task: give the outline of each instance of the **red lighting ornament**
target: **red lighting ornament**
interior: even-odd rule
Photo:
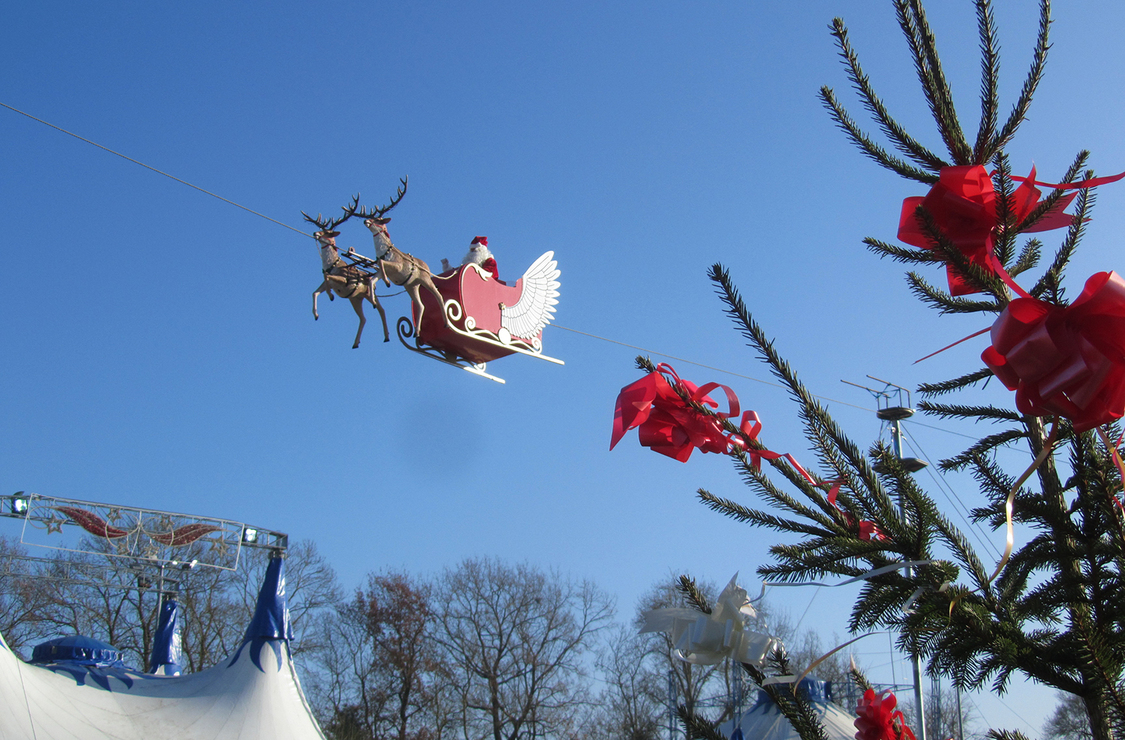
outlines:
[[[1005,271],[993,252],[997,226],[998,200],[990,174],[983,165],[944,167],[939,174],[939,179],[927,195],[905,198],[901,212],[898,238],[906,244],[932,250],[931,236],[922,228],[916,213],[918,206],[924,207],[942,233],[965,257],[970,263],[996,275],[1021,296],[1028,296]],[[1022,182],[1011,195],[1011,209],[1016,224],[1022,222],[1040,204],[1038,185],[1061,189],[1082,189],[1120,180],[1125,174],[1073,183],[1055,184],[1037,182],[1034,166],[1027,178],[1011,178]],[[1075,193],[1060,198],[1052,209],[1024,231],[1038,232],[1067,227],[1073,223],[1075,216],[1062,212],[1073,201]],[[947,276],[950,293],[955,296],[978,292],[953,265],[947,265]]]
[[[109,539],[121,538],[127,535],[128,531],[111,525],[94,513],[81,508],[65,506],[53,507],[68,517],[88,532],[96,536]]]
[[[1007,388],[1016,391],[1016,404],[1020,412],[1037,416],[1060,415],[1070,420],[1076,432],[1084,432],[1122,417],[1125,412],[1125,280],[1113,272],[1100,272],[1088,279],[1080,296],[1069,307],[1056,306],[1030,297],[1012,300],[991,328],[992,345],[983,352],[982,359]]]
[[[857,709],[857,718],[854,722],[856,729],[856,740],[916,740],[914,734],[906,724],[902,712],[896,710],[897,700],[893,692],[887,691],[877,694],[871,689],[867,689],[859,702]]]

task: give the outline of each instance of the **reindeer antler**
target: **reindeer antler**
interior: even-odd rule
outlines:
[[[343,223],[356,214],[356,209],[359,203],[360,194],[357,193],[352,199],[351,206],[343,207],[344,215],[337,219],[326,219],[322,214],[318,213],[315,219],[303,211],[302,214],[307,221],[319,227],[323,231],[327,232],[335,230],[336,227]]]
[[[392,200],[389,205],[379,208],[374,208],[369,211],[365,208],[359,206],[358,203],[359,194],[354,198],[351,206],[344,208],[345,212],[349,215],[353,215],[365,218],[382,218],[384,214],[394,208],[402,199],[406,192],[408,184],[408,177],[404,177],[400,179],[401,185],[397,190],[396,196]]]

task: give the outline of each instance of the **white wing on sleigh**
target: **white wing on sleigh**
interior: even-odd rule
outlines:
[[[560,272],[557,268],[557,261],[553,259],[553,251],[548,251],[539,257],[525,272],[522,278],[522,291],[516,305],[505,307],[501,310],[501,326],[509,331],[512,336],[524,339],[532,339],[552,320],[557,302]]]

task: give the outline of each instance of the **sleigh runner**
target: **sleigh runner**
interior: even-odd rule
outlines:
[[[418,306],[412,308],[412,321],[402,316],[397,325],[397,333],[403,345],[412,351],[498,382],[504,380],[486,372],[486,363],[513,354],[522,354],[562,365],[564,361],[542,354],[542,330],[551,319],[557,302],[559,272],[553,253],[549,251],[540,256],[513,286],[495,279],[475,264],[469,264],[433,277],[434,283],[442,296],[444,305],[439,306],[435,297],[428,293],[422,293],[423,310],[420,327]]]

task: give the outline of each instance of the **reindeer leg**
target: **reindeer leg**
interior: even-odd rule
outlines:
[[[425,274],[420,277],[418,282],[427,288],[428,291],[432,293],[437,300],[438,304],[441,308],[443,322],[447,328],[453,328],[444,307],[445,299],[438,290],[433,282],[432,278],[429,274]],[[417,300],[420,306],[421,304],[420,296]],[[414,291],[418,290],[417,283]]]
[[[313,304],[313,312],[314,320],[318,320],[317,299],[320,293],[327,291],[331,299],[332,294],[326,279],[312,294]]]
[[[358,348],[366,320],[364,314],[362,302],[362,295],[349,299],[359,319],[359,325],[356,336],[355,341],[353,345],[353,349]]]
[[[391,283],[387,274],[385,267],[385,263],[381,258],[378,261],[379,274],[382,276],[387,287],[390,287]]]
[[[373,287],[371,287],[370,291],[366,297],[378,311],[381,318],[384,331],[384,342],[389,342],[389,333],[384,311],[375,294]],[[373,279],[372,283],[376,282]]]
[[[417,315],[415,336],[416,342],[420,345],[422,342],[422,332],[424,313],[424,305],[422,302],[417,282],[408,283],[404,286],[417,310]]]

